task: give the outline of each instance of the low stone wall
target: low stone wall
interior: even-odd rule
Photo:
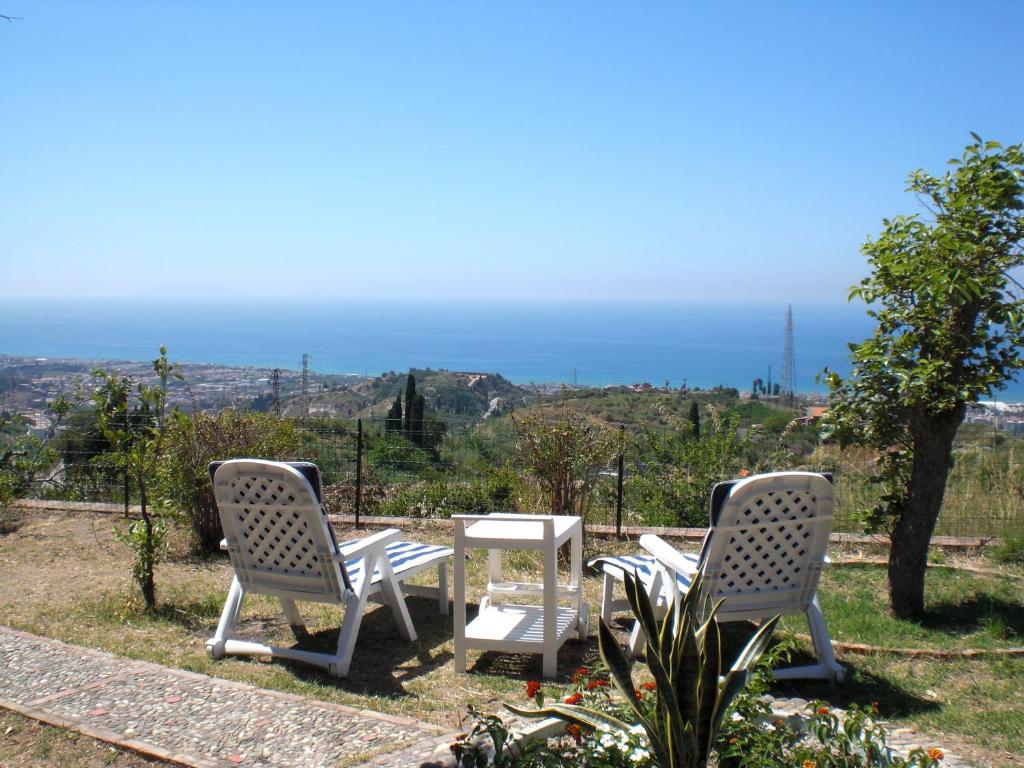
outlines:
[[[44,510],[54,512],[86,512],[102,514],[122,515],[126,512],[123,504],[92,502],[75,502],[33,499],[21,499],[13,505],[25,509]],[[701,541],[707,530],[702,528],[623,526],[621,531],[624,537],[634,539],[645,533],[651,533],[667,539],[686,541]],[[369,528],[410,527],[426,521],[441,528],[453,528],[454,523],[451,519],[435,518],[360,516],[360,524]],[[932,545],[955,550],[970,550],[999,545],[999,538],[933,536]],[[829,539],[833,543],[887,546],[889,542],[888,536],[833,532]],[[605,538],[614,537],[615,526],[592,524],[586,527],[590,535]],[[351,526],[356,522],[353,515],[328,515],[333,524]],[[137,516],[140,512],[138,505],[129,505],[128,515]]]

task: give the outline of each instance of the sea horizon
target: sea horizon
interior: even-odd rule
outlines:
[[[660,302],[579,300],[424,301],[319,299],[310,302],[252,299],[19,299],[5,300],[0,308],[0,353],[17,356],[137,361],[153,359],[163,344],[174,361],[263,368],[301,369],[303,352],[311,355],[310,368],[321,373],[375,376],[388,371],[427,368],[498,373],[517,384],[564,383],[595,386],[648,382],[656,386],[729,387],[748,391],[754,378],[780,383],[785,345],[785,313],[789,303]],[[863,305],[793,302],[793,347],[796,364],[795,389],[802,394],[827,390],[816,378],[825,368],[847,375],[849,368],[848,344],[868,337],[874,326]],[[1015,380],[994,396],[1000,400],[1024,401],[1024,385]]]

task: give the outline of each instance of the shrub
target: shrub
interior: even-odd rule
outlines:
[[[160,468],[160,487],[164,497],[178,506],[186,515],[194,537],[194,545],[200,553],[216,552],[223,535],[207,467],[211,461],[241,457],[277,460],[296,459],[299,448],[299,435],[291,422],[269,414],[243,413],[228,410],[217,414],[199,412],[189,416],[182,413],[177,414],[166,439],[166,459]]]
[[[1004,530],[1000,545],[994,550],[993,555],[1001,563],[1024,565],[1024,522],[1018,522]]]

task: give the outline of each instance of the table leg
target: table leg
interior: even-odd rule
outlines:
[[[465,551],[465,530],[464,521],[456,519],[454,539],[454,593],[453,597],[454,651],[454,663],[456,672],[466,672],[466,614]]]

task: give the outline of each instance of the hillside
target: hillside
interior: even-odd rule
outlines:
[[[427,410],[452,423],[469,423],[522,406],[536,397],[530,390],[513,384],[499,374],[426,369],[412,369],[418,392],[426,397]],[[309,411],[311,415],[350,418],[384,418],[396,396],[405,392],[407,374],[392,371],[372,379],[360,379],[348,382],[325,384],[321,391],[310,392]],[[299,415],[303,409],[301,394],[291,393],[285,401],[285,415]]]

